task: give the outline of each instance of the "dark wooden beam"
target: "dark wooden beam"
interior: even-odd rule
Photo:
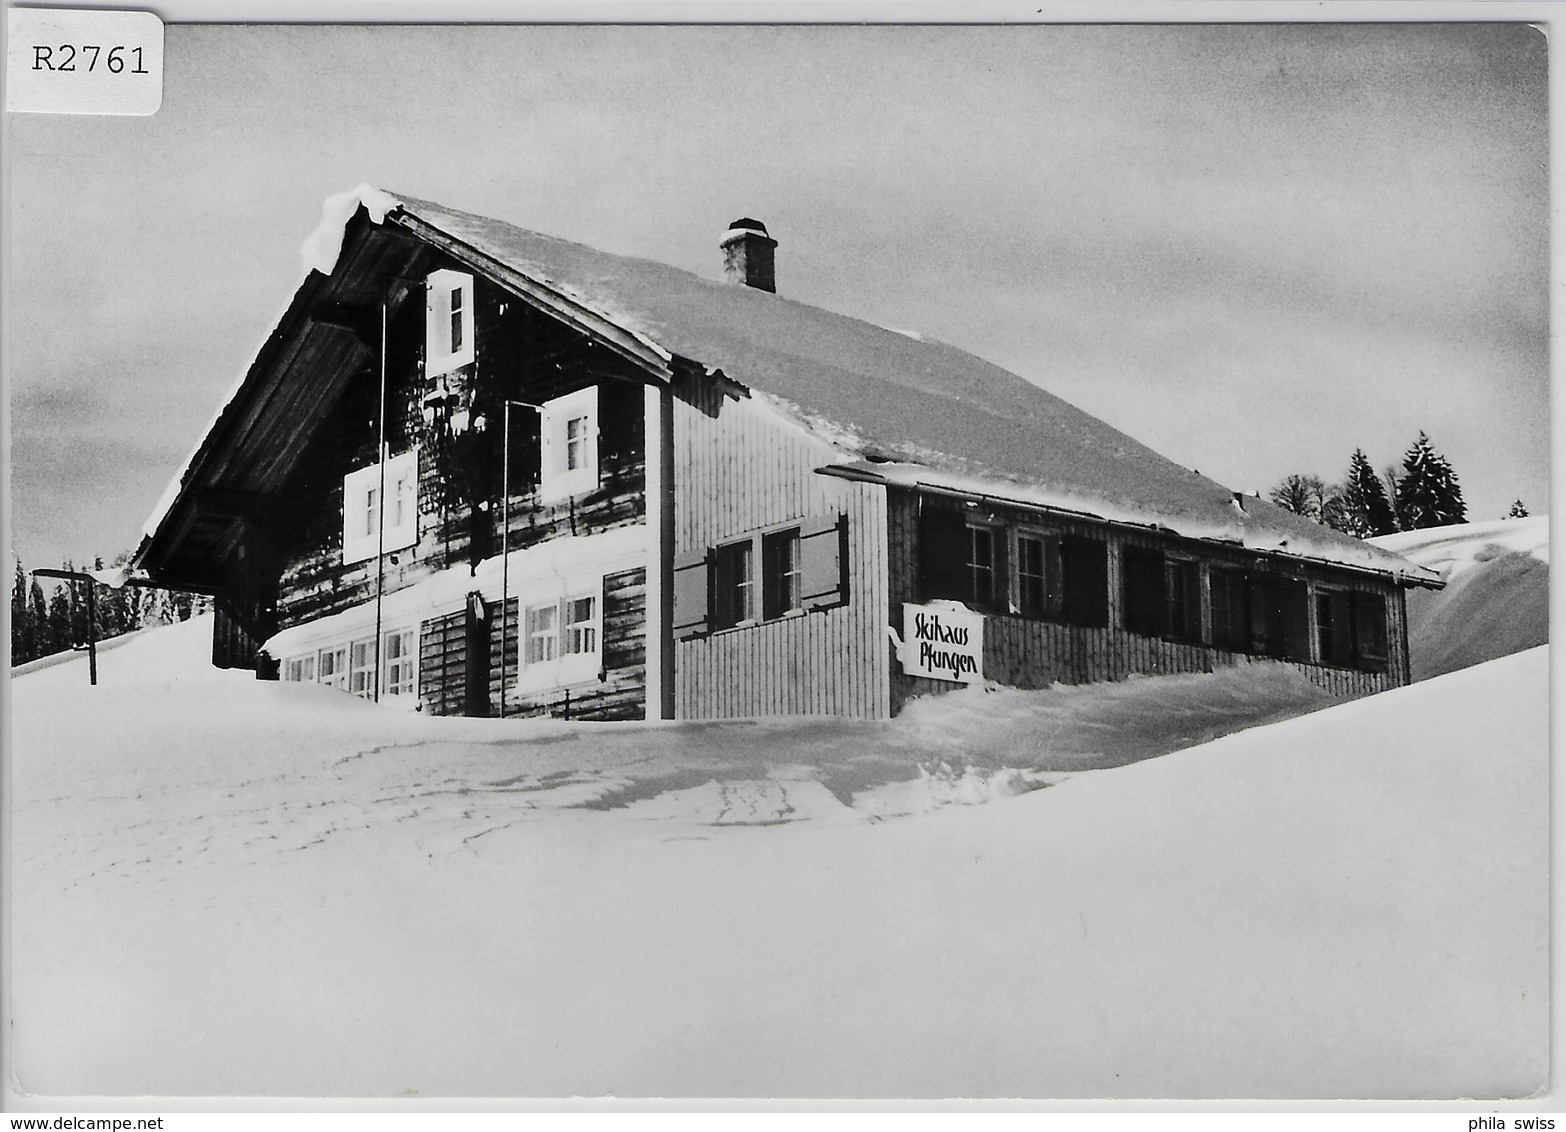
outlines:
[[[377,349],[379,344],[380,326],[380,312],[378,308],[373,309],[353,306],[334,301],[319,301],[311,306],[307,317],[317,326],[345,330],[352,333],[370,348]]]
[[[194,501],[198,510],[214,517],[265,521],[285,513],[289,508],[288,501],[275,495],[210,487],[200,487],[195,491]]]

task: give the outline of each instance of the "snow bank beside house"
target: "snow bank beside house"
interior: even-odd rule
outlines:
[[[1410,658],[1414,679],[1426,679],[1547,643],[1549,627],[1549,516],[1534,516],[1520,519],[1456,525],[1405,532],[1369,540],[1438,573],[1447,583],[1443,592],[1409,591],[1408,600]]]
[[[976,688],[917,704],[891,725],[817,719],[699,725],[626,725],[447,719],[397,714],[320,687],[263,683],[204,665],[210,622],[205,617],[143,636],[103,656],[103,684],[89,697],[79,663],[60,664],[15,681],[13,927],[15,1071],[24,1090],[78,1094],[928,1096],[1482,1096],[1527,1094],[1544,1082],[1547,1046],[1547,664],[1544,649],[1118,769],[1065,773],[1199,736],[1219,697],[1200,675],[1034,694]],[[1295,696],[1281,668],[1235,671],[1234,704]],[[1007,766],[1029,743],[1063,752],[1052,771]],[[910,750],[945,754],[895,781],[873,764],[909,759]],[[928,807],[939,796],[989,804]]]

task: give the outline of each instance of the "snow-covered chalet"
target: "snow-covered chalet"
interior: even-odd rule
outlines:
[[[591,719],[683,719],[813,713],[884,719],[913,697],[981,681],[1036,687],[1254,663],[1289,664],[1341,696],[1380,691],[1409,681],[1404,592],[1440,583],[1432,572],[1188,471],[1030,382],[955,348],[805,305],[774,293],[774,240],[759,221],[737,220],[720,243],[725,282],[603,252],[427,202],[364,187],[328,200],[322,227],[306,242],[307,277],[150,520],[133,565],[156,582],[214,596],[214,662],[438,714],[552,714]]]

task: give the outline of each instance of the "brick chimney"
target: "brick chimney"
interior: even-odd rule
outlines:
[[[752,218],[744,217],[731,223],[727,234],[720,243],[724,256],[725,277],[730,281],[770,292],[776,292],[774,272],[774,251],[778,242],[770,237],[764,224]]]

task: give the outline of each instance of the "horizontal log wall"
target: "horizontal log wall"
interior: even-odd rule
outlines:
[[[1207,619],[1206,568],[1213,565],[1257,569],[1259,558],[1239,548],[1220,547],[1051,515],[1046,521],[1038,513],[989,508],[997,520],[1104,539],[1109,547],[1109,627],[1087,628],[1007,614],[990,614],[985,617],[984,677],[1022,689],[1123,679],[1130,675],[1205,672],[1242,664],[1286,664],[1335,696],[1354,697],[1401,686],[1409,680],[1402,644],[1406,631],[1403,601],[1395,585],[1349,571],[1338,571],[1326,566],[1301,566],[1278,574],[1342,588],[1377,593],[1386,598],[1389,666],[1385,674],[1265,657],[1129,632],[1123,629],[1121,551],[1133,545],[1180,551],[1198,557],[1202,563],[1204,624]],[[921,602],[918,590],[918,500],[912,491],[894,490],[888,496],[891,625],[901,634],[903,602]],[[953,691],[963,685],[904,674],[894,660],[890,694],[894,712],[912,696]],[[1315,607],[1311,601],[1310,636],[1315,639]]]
[[[467,667],[466,610],[462,610],[426,621],[420,627],[419,693],[423,709],[432,714],[446,716],[463,715],[465,706],[464,693]]]
[[[446,383],[461,392],[470,421],[484,423],[452,438],[424,426],[422,400],[437,384],[422,375],[424,305],[418,291],[402,304],[387,330],[387,438],[392,454],[420,444],[418,542],[382,558],[344,565],[341,546],[343,477],[349,472],[375,463],[379,375],[374,365],[355,376],[318,431],[287,488],[293,511],[280,528],[282,547],[276,628],[288,628],[374,600],[379,567],[383,592],[390,593],[452,567],[466,566],[500,553],[506,510],[513,551],[567,534],[586,535],[646,521],[642,376],[621,360],[487,280],[476,279],[475,361]],[[599,390],[600,489],[554,505],[538,502],[538,415],[524,407],[512,410],[511,499],[502,507],[502,442],[505,400],[539,403],[595,383]]]
[[[511,698],[506,705],[506,716],[549,715],[592,720],[643,720],[646,700],[646,569],[638,568],[604,577],[601,652],[603,666],[598,677],[557,689]],[[502,617],[498,603],[490,608],[490,703],[492,716],[500,714],[501,694],[501,654],[506,658],[506,683],[514,687],[518,674],[519,612],[517,598],[507,600],[502,639]],[[464,685],[459,678],[454,691],[460,705]]]
[[[815,474],[815,469],[838,458],[830,448],[813,440],[756,401],[699,390],[677,391],[674,419],[676,555],[711,547],[760,528],[846,513],[848,520],[848,602],[844,605],[675,642],[675,718],[693,719],[790,714],[826,714],[877,719],[887,715],[888,687],[884,489]]]

